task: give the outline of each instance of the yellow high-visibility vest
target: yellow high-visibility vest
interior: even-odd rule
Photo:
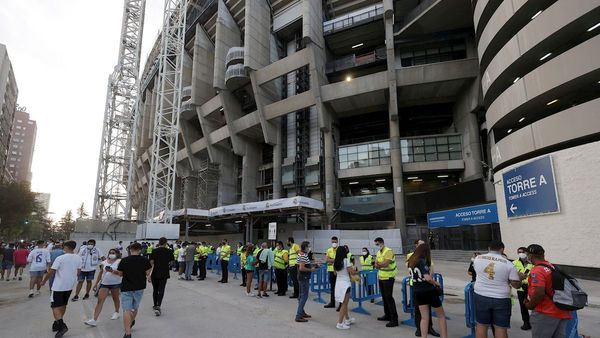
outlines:
[[[331,247],[329,248],[328,248],[326,253],[327,257],[333,260],[335,260],[336,254],[336,248]],[[327,271],[329,272],[333,272],[334,270],[333,263],[327,263]]]
[[[369,254],[366,258],[366,260],[364,256],[360,256],[360,258],[361,270],[366,271],[372,271],[373,269],[372,263],[373,261],[373,256]]]
[[[225,245],[221,247],[220,255],[221,260],[226,261],[228,261],[230,257],[231,252],[231,248],[229,245]]]
[[[287,250],[279,249],[275,249],[274,252],[275,255],[274,266],[277,269],[285,269],[286,265],[286,261],[288,254],[287,255]]]
[[[292,267],[296,266],[297,264],[297,255],[300,250],[300,248],[298,244],[292,243],[292,244],[289,250],[289,266]]]
[[[534,266],[532,265],[534,264],[529,263],[525,265],[524,266],[520,259],[518,259],[518,258],[513,261],[513,264],[516,268],[518,272],[523,273],[524,273],[527,269],[529,273]],[[522,284],[528,284],[528,278],[526,278],[526,279],[522,281]],[[522,287],[517,290],[519,291],[523,291]]]
[[[391,252],[392,256],[391,261],[388,266],[378,269],[378,275],[379,279],[385,279],[394,278],[398,272],[396,264],[395,256],[393,250],[385,246],[384,249],[377,252],[376,259],[377,263],[382,263],[385,261],[385,257],[386,253]]]

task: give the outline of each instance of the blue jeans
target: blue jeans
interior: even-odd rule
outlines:
[[[127,311],[134,311],[138,309],[144,292],[143,288],[142,290],[127,291],[121,292],[121,306],[124,312]]]
[[[296,319],[300,318],[307,313],[305,313],[304,307],[308,298],[309,291],[310,275],[304,276],[304,273],[300,274],[300,272],[298,276],[299,287],[299,291],[298,306],[297,310]]]
[[[191,279],[192,272],[194,263],[193,259],[192,261],[186,261],[185,264],[186,265],[185,272],[185,279],[187,280]]]

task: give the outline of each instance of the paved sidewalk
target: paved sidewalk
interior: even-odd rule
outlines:
[[[133,336],[146,338],[176,336],[181,337],[243,337],[256,335],[265,337],[414,337],[414,329],[403,325],[397,328],[386,328],[375,318],[383,313],[383,307],[369,303],[365,306],[373,315],[354,314],[358,322],[348,332],[334,329],[338,314],[332,309],[324,309],[321,304],[315,302],[311,294],[305,310],[314,317],[309,323],[297,323],[293,321],[297,302],[286,297],[272,296],[266,299],[246,297],[243,290],[239,285],[242,281],[233,279],[231,274],[229,284],[216,283],[220,276],[210,272],[206,281],[180,281],[173,278],[168,282],[163,308],[163,317],[154,317],[152,310],[151,287],[146,290],[136,325],[133,330]],[[31,299],[27,298],[28,280],[20,281],[0,282],[0,337],[53,337],[50,327],[52,320],[49,304],[49,293],[46,287],[40,296]],[[97,328],[86,327],[82,322],[92,314],[96,301],[93,297],[89,300],[69,303],[65,320],[70,329],[65,337],[123,337],[122,320],[109,320],[113,310],[112,300],[107,298]],[[445,277],[446,291],[445,309],[450,318],[448,322],[450,337],[462,337],[468,333],[464,320],[463,288],[467,280],[466,264],[440,261],[434,266]],[[583,281],[584,286],[591,296],[592,306],[580,312],[581,332],[597,337],[600,332],[600,283]],[[521,331],[519,309],[514,305],[510,337],[530,337],[530,333]],[[399,312],[401,310],[400,286],[398,282],[394,293]],[[399,318],[404,321],[409,315],[401,313]],[[351,308],[356,305],[351,302]]]

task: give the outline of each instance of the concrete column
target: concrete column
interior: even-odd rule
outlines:
[[[282,170],[282,144],[283,140],[282,137],[281,132],[278,127],[278,132],[276,136],[277,141],[273,147],[273,199],[281,198],[282,188],[282,182],[281,178]],[[278,118],[276,121],[276,125],[280,126],[282,121]]]
[[[329,230],[331,225],[330,223],[333,216],[333,210],[335,207],[335,198],[337,182],[334,174],[335,166],[334,158],[335,154],[335,148],[333,140],[333,134],[331,128],[327,129],[329,130],[323,131],[324,145],[325,189],[325,207],[327,218],[327,225]]]
[[[459,99],[453,107],[453,117],[456,130],[461,134],[463,160],[465,165],[462,177],[465,181],[476,179],[483,177],[482,156],[482,150],[479,134],[479,126],[476,113],[481,104],[481,89],[478,79],[473,81],[463,93]]]
[[[198,178],[194,175],[188,176],[183,178],[183,208],[197,208],[197,192]]]
[[[235,167],[236,162],[233,153],[229,153],[221,158],[219,169],[220,173],[218,184],[218,198],[217,205],[220,206],[232,204],[236,203],[236,187],[237,173]]]
[[[226,67],[225,62],[226,56],[230,48],[232,47],[241,45],[241,32],[223,0],[219,0],[218,5],[215,39],[214,73],[213,86],[218,89],[226,89],[224,80]]]
[[[253,142],[247,142],[245,154],[243,157],[242,180],[242,203],[258,201],[258,198],[256,188],[258,181],[258,168],[261,162],[261,149]]]
[[[408,236],[406,224],[405,209],[404,204],[403,179],[401,155],[397,97],[396,65],[394,45],[393,26],[394,21],[393,12],[393,4],[392,0],[384,0],[384,16],[387,60],[389,93],[389,104],[390,144],[393,186],[395,223],[396,227],[400,229],[403,249],[407,247],[408,241]]]

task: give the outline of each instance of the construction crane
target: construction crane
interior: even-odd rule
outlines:
[[[125,0],[124,4],[118,60],[113,72],[109,77],[108,84],[102,135],[94,200],[93,215],[94,219],[109,220],[125,217],[128,213],[127,208],[127,187],[131,154],[133,125],[134,121],[134,105],[137,99],[138,91],[138,80],[145,8],[145,0]]]
[[[174,207],[176,172],[176,157],[178,148],[179,118],[181,108],[183,63],[185,39],[187,0],[165,0],[163,27],[161,35],[161,49],[159,59],[157,101],[153,127],[153,136],[151,166],[149,175],[148,194],[146,217],[149,221],[171,223],[170,213]]]

